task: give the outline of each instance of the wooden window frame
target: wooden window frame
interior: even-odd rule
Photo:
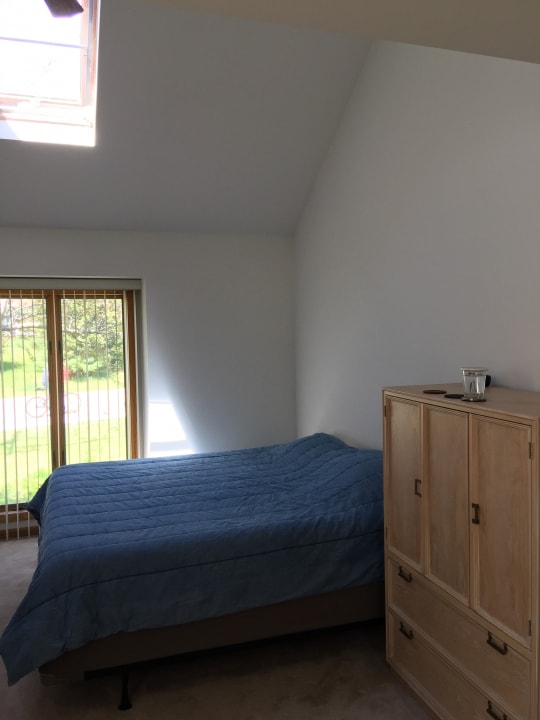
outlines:
[[[135,290],[31,289],[9,290],[0,288],[0,298],[14,297],[24,299],[33,299],[40,298],[46,301],[47,333],[49,338],[48,369],[50,380],[49,406],[51,413],[50,435],[51,439],[51,471],[66,463],[66,428],[63,419],[64,413],[59,410],[64,406],[63,394],[64,390],[62,332],[59,321],[62,317],[60,305],[63,299],[81,299],[95,293],[97,298],[122,298],[123,318],[122,322],[124,353],[124,376],[126,411],[126,457],[131,459],[139,457],[140,444],[139,437],[138,378],[136,316],[137,299]],[[38,527],[34,519],[26,510],[26,502],[8,503],[0,505],[0,540],[33,536],[38,534]]]

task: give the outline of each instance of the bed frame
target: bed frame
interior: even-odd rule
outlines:
[[[384,617],[384,583],[380,582],[360,587],[342,590],[243,611],[228,615],[175,626],[124,633],[93,641],[78,649],[70,651],[40,667],[39,671],[42,684],[46,685],[81,680],[89,673],[115,669],[122,674],[122,691],[119,709],[124,710],[131,708],[128,691],[129,672],[130,666],[192,652],[216,648],[301,632],[364,621]]]

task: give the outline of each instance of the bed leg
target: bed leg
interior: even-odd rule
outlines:
[[[126,710],[131,709],[132,705],[129,698],[129,690],[128,686],[129,680],[129,669],[125,668],[122,671],[121,698],[120,703],[118,707],[119,710]]]

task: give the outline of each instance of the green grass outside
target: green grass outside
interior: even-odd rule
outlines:
[[[19,429],[0,434],[0,504],[28,502],[50,473],[52,466],[50,429],[46,425]],[[46,342],[37,332],[34,337],[10,337],[7,341],[2,337],[0,372],[0,402],[13,398],[26,398],[27,403],[36,397],[45,400],[46,396],[41,390],[43,370],[47,361]],[[121,459],[125,458],[126,436],[125,419],[120,418],[109,420],[66,424],[66,462],[71,463]],[[95,377],[70,377],[65,384],[65,393],[84,393],[96,390],[112,390],[125,387],[123,372]]]
[[[0,505],[26,502],[31,499],[39,487],[51,472],[50,443],[50,434],[47,426],[36,428],[13,431],[6,431],[3,438],[4,442],[0,444],[0,470],[7,480],[7,498],[4,489],[4,483],[0,483]],[[125,431],[125,422],[122,417],[103,423],[99,421],[83,422],[66,428],[67,461],[69,464],[103,460],[116,460],[125,457],[126,436]]]

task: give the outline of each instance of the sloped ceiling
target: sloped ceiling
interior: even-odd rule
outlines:
[[[540,64],[540,0],[151,0],[156,3],[169,3],[182,8],[286,24],[295,26],[316,28],[370,38],[402,42],[531,62]]]
[[[540,61],[540,0],[196,0],[102,0],[96,149],[0,141],[0,226],[15,226],[166,230],[194,233],[242,233],[293,234],[315,174],[332,139],[372,38],[389,39],[534,62]]]
[[[98,93],[97,148],[81,148],[0,140],[0,226],[15,226],[167,230],[191,233],[292,234],[318,167],[354,85],[368,45],[365,40],[317,30],[288,27],[248,20],[191,13],[170,5],[134,0],[102,0]]]

